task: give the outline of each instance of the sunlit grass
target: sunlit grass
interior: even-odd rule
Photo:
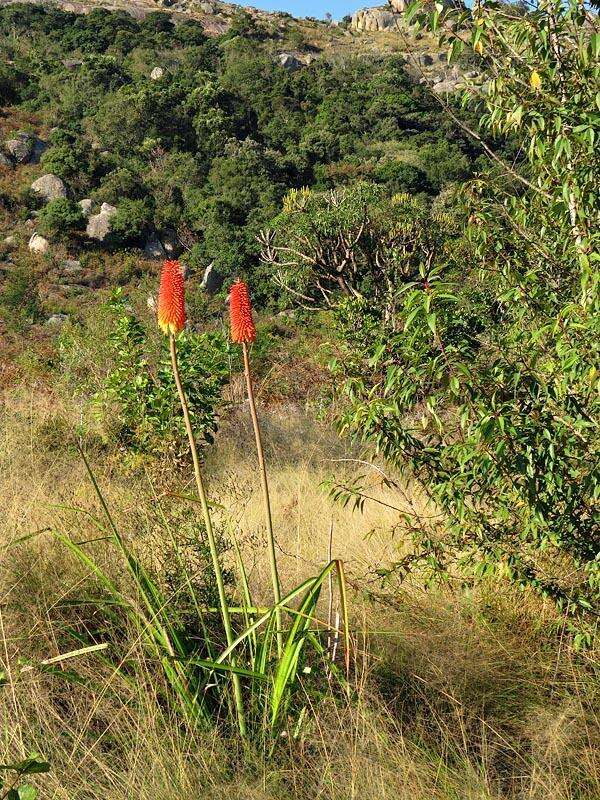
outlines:
[[[52,772],[38,779],[44,797],[170,798],[223,797],[264,800],[291,798],[441,798],[556,798],[560,800],[596,800],[599,786],[599,730],[593,654],[575,655],[554,627],[553,611],[533,599],[491,586],[466,595],[453,591],[424,592],[409,584],[379,601],[362,599],[361,589],[382,591],[372,580],[375,567],[392,559],[395,546],[383,534],[395,520],[392,510],[368,505],[364,515],[332,505],[318,485],[331,471],[332,459],[353,457],[324,426],[316,425],[296,409],[262,414],[282,583],[291,587],[326,561],[329,524],[334,519],[334,556],[345,559],[355,589],[351,593],[351,616],[356,658],[351,697],[307,686],[301,735],[294,740],[295,726],[286,727],[271,758],[263,746],[244,752],[232,731],[227,706],[214,707],[215,724],[204,729],[185,720],[175,703],[165,702],[172,690],[132,622],[113,626],[88,608],[78,610],[64,601],[94,593],[90,574],[47,532],[0,554],[3,636],[0,661],[18,675],[22,658],[33,664],[67,650],[65,627],[102,631],[111,644],[111,657],[93,653],[71,663],[84,682],[72,684],[34,668],[0,696],[4,732],[0,760],[19,758],[35,748],[52,762]],[[0,484],[3,542],[50,525],[84,542],[100,535],[89,519],[55,506],[79,506],[98,516],[100,509],[73,440],[63,433],[76,428],[81,416],[73,402],[35,388],[16,389],[5,396],[1,424]],[[158,572],[174,552],[156,509],[157,500],[185,532],[194,526],[195,508],[167,495],[165,488],[191,494],[190,476],[124,462],[120,454],[89,441],[88,454],[116,523],[145,564]],[[270,582],[261,499],[250,449],[253,433],[246,415],[231,417],[206,463],[217,519],[231,519],[245,559],[252,598],[263,607],[269,606]],[[123,592],[132,587],[122,564],[105,541],[86,546]],[[223,555],[226,568],[235,569],[235,552],[228,548]],[[373,486],[376,496],[386,499],[386,488]]]

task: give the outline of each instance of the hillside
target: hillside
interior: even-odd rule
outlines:
[[[78,320],[100,290],[137,281],[153,271],[152,261],[182,252],[199,285],[212,264],[212,286],[237,273],[256,273],[261,284],[257,232],[271,220],[287,190],[303,186],[332,187],[360,178],[374,181],[394,191],[415,190],[431,197],[472,169],[478,149],[458,130],[422,84],[437,70],[436,87],[455,88],[462,81],[459,67],[443,67],[430,35],[409,34],[412,51],[406,53],[407,38],[398,32],[368,33],[215,3],[214,14],[192,7],[183,11],[156,12],[150,5],[122,12],[98,8],[85,14],[14,5],[0,9],[0,44],[7,57],[3,68],[4,94],[16,105],[6,106],[0,119],[2,200],[1,237],[5,280],[21,287],[5,291],[4,331],[10,341],[12,328],[22,343],[23,324],[43,336],[70,316]],[[32,297],[24,317],[5,306],[13,291]],[[262,303],[273,301],[272,289],[263,284]],[[249,177],[242,195],[238,184],[242,173]]]

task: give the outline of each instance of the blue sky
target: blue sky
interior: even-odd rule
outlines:
[[[249,0],[248,4],[269,11],[286,11],[297,17],[305,17],[310,16],[322,19],[327,12],[331,13],[334,18],[338,19],[347,14],[351,14],[358,8],[377,5],[385,5],[386,0],[354,0]],[[237,0],[243,4],[245,0]]]

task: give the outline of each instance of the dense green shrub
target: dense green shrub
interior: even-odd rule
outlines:
[[[12,65],[0,63],[0,96],[5,104],[17,103],[20,98],[22,89],[27,82],[27,76]]]
[[[147,200],[140,200],[124,199],[118,204],[116,213],[111,219],[111,237],[120,243],[139,243],[151,225],[152,217],[152,210]]]
[[[48,202],[39,212],[37,222],[38,231],[43,235],[53,238],[67,240],[73,231],[81,230],[85,225],[85,218],[79,205],[73,201],[66,198],[57,198]]]
[[[401,161],[389,161],[382,164],[376,168],[373,174],[374,179],[379,183],[386,185],[393,194],[407,192],[411,193],[430,192],[431,188],[427,175],[423,170],[419,168]]]
[[[95,401],[97,412],[107,432],[124,446],[138,452],[158,454],[169,452],[178,459],[187,451],[187,436],[177,397],[166,336],[161,338],[159,353],[153,352],[144,327],[128,307],[124,296],[119,289],[113,296],[110,306],[113,327],[108,340],[110,368],[103,385],[96,394]],[[221,334],[183,332],[178,339],[178,357],[181,376],[188,399],[190,415],[196,432],[205,442],[210,442],[217,429],[218,413],[223,404],[222,391],[229,375],[228,344]]]

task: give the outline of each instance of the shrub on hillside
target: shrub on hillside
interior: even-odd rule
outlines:
[[[123,293],[117,289],[109,305],[112,328],[108,340],[108,370],[102,385],[95,395],[95,407],[108,435],[126,447],[138,452],[154,454],[169,452],[176,458],[182,458],[187,448],[187,434],[177,401],[177,396],[166,339],[160,338],[160,353],[153,352],[145,328],[127,305]],[[182,380],[188,399],[190,415],[197,433],[205,442],[211,442],[217,427],[219,409],[223,402],[222,391],[229,375],[228,344],[220,333],[197,334],[184,331],[178,339],[178,356]]]
[[[37,228],[39,233],[50,238],[65,240],[69,238],[74,231],[81,230],[85,225],[85,217],[79,205],[73,201],[66,198],[57,198],[48,202],[39,212],[37,220]]]
[[[124,199],[118,204],[116,213],[111,219],[111,237],[121,243],[139,243],[152,224],[152,210],[150,204],[147,200],[140,200]]]

